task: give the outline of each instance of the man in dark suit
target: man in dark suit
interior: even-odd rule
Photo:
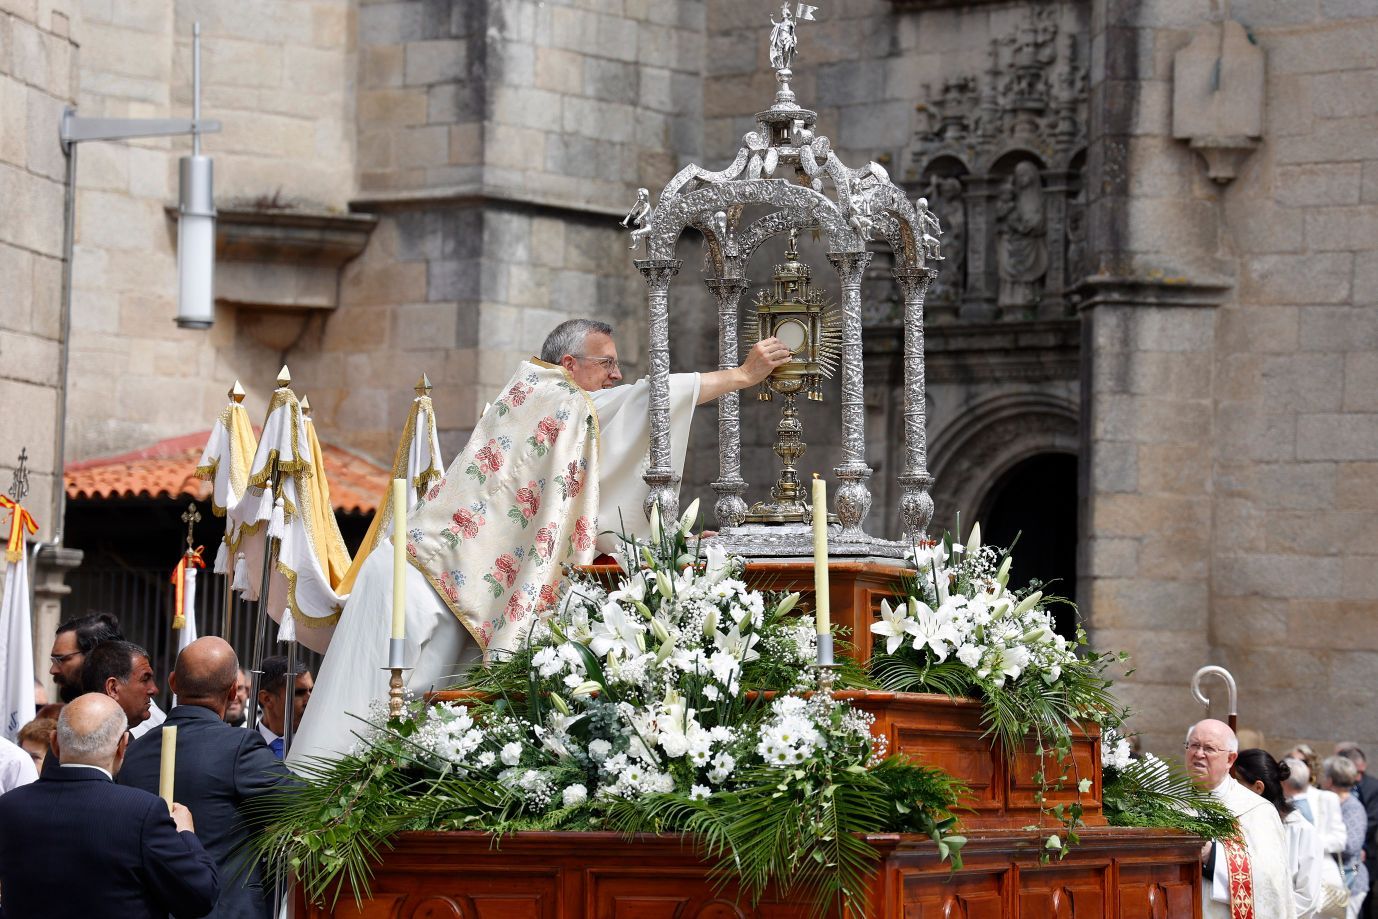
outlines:
[[[290,775],[258,733],[236,728],[223,722],[225,710],[237,693],[238,660],[232,647],[219,637],[203,637],[181,650],[169,682],[180,703],[169,712],[167,721],[130,745],[128,756],[118,779],[121,784],[154,791],[159,781],[163,729],[167,724],[178,727],[175,785],[177,799],[187,805],[197,817],[198,836],[218,867],[223,884],[220,899],[211,915],[217,919],[262,919],[271,915],[271,891],[265,892],[260,865],[241,851],[259,826],[250,812],[251,803],[280,789]]]
[[[0,796],[0,882],[7,916],[84,919],[107,916],[125,919],[195,919],[209,913],[220,893],[215,865],[194,834],[191,812],[179,803],[172,806],[146,791],[116,785],[111,778],[119,770],[127,748],[127,716],[115,701],[101,694],[86,694],[63,708],[54,740],[61,766],[58,773]]]

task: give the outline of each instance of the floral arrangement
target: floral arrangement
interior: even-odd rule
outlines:
[[[360,898],[372,863],[391,835],[405,829],[480,829],[499,835],[521,829],[692,833],[718,862],[720,879],[735,879],[755,898],[773,883],[783,893],[810,890],[821,914],[844,900],[855,915],[865,915],[864,890],[875,852],[858,834],[866,832],[918,832],[935,838],[942,854],[959,864],[963,838],[949,834],[960,789],[943,773],[891,756],[871,734],[871,717],[815,687],[813,625],[789,614],[799,596],[770,595],[746,588],[740,561],[700,547],[690,536],[698,502],[668,527],[652,518],[653,544],[623,541],[622,577],[612,584],[577,576],[567,581],[558,603],[532,627],[521,650],[478,671],[465,685],[473,697],[462,704],[413,701],[398,719],[376,710],[366,719],[356,750],[339,761],[307,763],[305,786],[273,802],[261,851],[278,873],[293,872],[313,900],[339,894],[342,880]]]
[[[1046,801],[1051,790],[1075,789],[1076,800],[1043,806],[1064,828],[1048,836],[1043,857],[1065,857],[1082,823],[1080,797],[1091,789],[1091,777],[1077,774],[1071,751],[1072,733],[1093,722],[1102,730],[1102,804],[1108,821],[1115,825],[1184,829],[1212,839],[1233,832],[1234,822],[1227,811],[1182,772],[1152,757],[1135,761],[1122,728],[1128,713],[1117,706],[1106,670],[1126,656],[1088,652],[1085,632],[1078,626],[1072,640],[1056,633],[1052,606],[1070,602],[1044,593],[1037,585],[1021,591],[1008,590],[1012,551],[982,544],[978,523],[963,544],[946,533],[941,540],[920,544],[909,555],[916,573],[905,583],[905,599],[894,606],[883,601],[880,620],[870,627],[876,643],[870,671],[882,687],[902,691],[933,691],[981,700],[986,727],[1010,756],[1028,744],[1041,759],[1039,799]]]

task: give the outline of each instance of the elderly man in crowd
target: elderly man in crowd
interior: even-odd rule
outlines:
[[[61,712],[54,741],[61,766],[54,773],[0,797],[0,882],[7,914],[11,917],[157,919],[168,915],[190,919],[206,915],[215,905],[220,887],[215,865],[196,837],[190,811],[179,803],[171,806],[149,792],[115,785],[112,779],[119,772],[128,744],[127,715],[113,699],[93,693],[78,697]]]
[[[1241,833],[1231,841],[1208,843],[1203,850],[1203,919],[1238,919],[1243,916],[1274,919],[1295,919],[1296,913],[1288,864],[1286,835],[1275,806],[1237,782],[1230,773],[1239,751],[1238,739],[1228,725],[1210,718],[1193,725],[1186,736],[1186,767],[1198,786],[1208,790],[1237,817]]]
[[[211,916],[222,919],[264,919],[271,915],[271,891],[264,890],[260,864],[247,862],[246,845],[259,825],[250,812],[252,803],[278,790],[290,775],[259,733],[237,729],[223,721],[226,709],[237,694],[238,659],[230,645],[219,637],[202,637],[181,650],[169,683],[179,702],[168,714],[167,722],[131,744],[118,783],[152,792],[157,791],[160,775],[162,732],[167,724],[178,728],[174,785],[176,797],[196,814],[198,837],[217,866],[222,882],[221,896]]]

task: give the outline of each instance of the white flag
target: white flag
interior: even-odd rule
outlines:
[[[184,583],[182,599],[183,603],[182,614],[184,618],[184,625],[178,630],[178,654],[190,644],[198,638],[195,616],[196,584],[197,569],[188,565],[183,573]],[[173,707],[178,704],[175,693],[173,699]]]
[[[21,536],[19,560],[7,563],[3,592],[0,596],[0,656],[4,669],[0,679],[0,735],[10,740],[16,740],[19,729],[33,719],[35,713],[34,674],[30,597],[27,563],[27,545]]]
[[[819,7],[807,5],[803,3],[799,3],[797,7],[796,16],[797,19],[807,21],[816,21],[813,14]]]
[[[197,569],[188,566],[184,573],[183,612],[185,623],[179,631],[178,648],[179,653],[198,638],[195,615]]]

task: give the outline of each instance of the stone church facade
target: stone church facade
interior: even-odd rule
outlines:
[[[1197,666],[1222,663],[1240,679],[1241,723],[1264,730],[1273,749],[1297,739],[1373,741],[1370,682],[1378,657],[1378,87],[1378,12],[1368,0],[826,0],[801,31],[794,88],[846,163],[878,162],[943,220],[943,264],[928,297],[929,457],[939,529],[980,518],[993,538],[1018,538],[1031,572],[1075,599],[1096,647],[1129,651],[1138,669],[1120,685],[1149,747],[1169,751],[1194,711],[1186,685]],[[205,114],[226,126],[203,145],[215,159],[219,221],[216,325],[208,334],[175,328],[176,140],[83,146],[79,164],[66,453],[69,461],[120,452],[208,427],[236,376],[259,414],[279,364],[288,363],[324,437],[379,459],[391,456],[417,375],[431,376],[447,454],[460,447],[489,394],[559,319],[591,314],[616,323],[628,376],[644,371],[644,290],[619,222],[641,186],[656,191],[685,163],[721,169],[776,88],[765,57],[771,3],[760,0],[237,0],[0,0],[0,188],[0,277],[31,306],[0,315],[0,384],[6,421],[23,422],[40,483],[54,478],[52,429],[61,377],[46,370],[60,344],[62,167],[53,109],[123,117],[187,113],[191,22],[203,22]],[[895,534],[900,423],[899,295],[880,244],[864,279],[873,532]],[[716,366],[715,302],[699,279],[699,242],[683,240],[684,269],[670,291],[675,369]],[[774,404],[743,398],[743,465],[758,492],[773,479]],[[804,472],[829,470],[836,460],[836,386],[804,413]],[[691,443],[685,489],[710,501],[717,470],[713,407],[703,408]],[[826,280],[826,255],[805,233],[800,254]],[[776,250],[759,254],[752,283],[768,285]]]

